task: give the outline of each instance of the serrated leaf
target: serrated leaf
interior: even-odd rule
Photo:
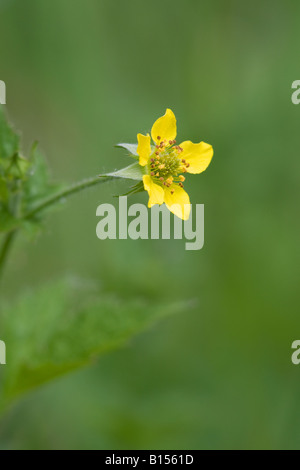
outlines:
[[[102,294],[96,285],[78,280],[62,280],[27,293],[14,303],[5,305],[1,302],[0,321],[1,340],[5,341],[7,352],[7,365],[2,372],[1,394],[0,403],[2,407],[15,397],[58,376],[88,364],[96,357],[110,350],[120,346],[126,341],[164,316],[187,308],[187,303],[157,304],[145,299],[123,299],[113,294]]]
[[[138,181],[141,181],[146,173],[144,167],[140,166],[139,163],[135,163],[127,167],[117,171],[101,176],[108,176],[118,178],[130,179]]]

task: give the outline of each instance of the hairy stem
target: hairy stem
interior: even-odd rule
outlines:
[[[2,273],[5,266],[6,261],[13,242],[17,232],[16,230],[11,232],[6,235],[3,243],[0,250],[0,278],[1,280]]]
[[[113,177],[100,177],[99,176],[84,180],[78,183],[76,183],[41,201],[38,205],[20,218],[23,220],[28,220],[32,218],[41,212],[59,201],[88,188],[107,182],[113,179]],[[15,237],[17,233],[17,228],[15,230],[7,234],[0,249],[0,279],[3,272],[4,267],[13,242]]]
[[[77,183],[76,183],[65,189],[45,199],[41,202],[34,208],[22,217],[23,220],[27,220],[30,219],[47,208],[61,200],[63,200],[71,195],[93,186],[104,183],[113,179],[113,177],[97,177],[93,178],[87,179]]]

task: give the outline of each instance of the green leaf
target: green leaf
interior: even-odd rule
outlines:
[[[22,224],[21,220],[16,218],[8,212],[3,208],[2,208],[0,204],[1,219],[0,217],[0,233],[9,232],[17,228]]]
[[[143,177],[146,173],[145,168],[139,165],[139,163],[135,163],[127,167],[122,169],[115,172],[100,176],[109,176],[117,178],[131,179],[133,180],[142,181]]]
[[[27,293],[20,299],[10,304],[1,303],[0,315],[0,338],[5,341],[7,352],[7,365],[0,370],[2,375],[0,404],[2,408],[19,395],[61,375],[86,365],[99,355],[122,345],[136,334],[144,330],[164,316],[187,308],[187,303],[160,304],[141,298],[123,299],[114,294],[101,293],[94,283],[74,279],[60,281]]]
[[[12,157],[16,153],[18,152],[19,146],[19,137],[8,124],[5,116],[4,111],[2,106],[0,106],[0,160]]]

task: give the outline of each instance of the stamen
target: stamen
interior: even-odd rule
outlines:
[[[170,188],[170,193],[172,194],[177,190],[172,188],[172,185],[176,184],[181,185],[185,180],[184,176],[180,175],[182,173],[186,173],[187,169],[186,160],[180,158],[179,154],[182,150],[179,146],[175,146],[176,140],[169,140],[163,139],[159,136],[157,136],[157,143],[154,152],[150,157],[149,162],[149,173],[161,186]]]

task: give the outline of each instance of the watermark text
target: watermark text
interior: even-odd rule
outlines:
[[[6,346],[4,342],[0,340],[0,365],[5,365],[6,363]]]
[[[6,103],[6,85],[4,81],[0,80],[0,103],[1,105],[5,105]]]
[[[300,363],[300,340],[295,340],[292,344],[291,348],[295,350],[293,354],[292,355],[291,359],[293,364],[295,365],[299,365]]]
[[[160,206],[156,205],[149,210],[142,204],[134,204],[128,207],[127,196],[122,196],[119,198],[118,217],[116,208],[111,204],[102,204],[98,206],[96,213],[97,217],[100,217],[96,230],[97,237],[101,240],[110,239],[129,239],[136,240],[141,239],[145,240],[149,238],[153,240],[161,239],[168,240],[172,238],[176,240],[186,239],[185,250],[199,250],[203,248],[204,244],[204,205],[200,204],[192,205],[189,219],[183,222],[179,217],[173,216],[165,205]]]

